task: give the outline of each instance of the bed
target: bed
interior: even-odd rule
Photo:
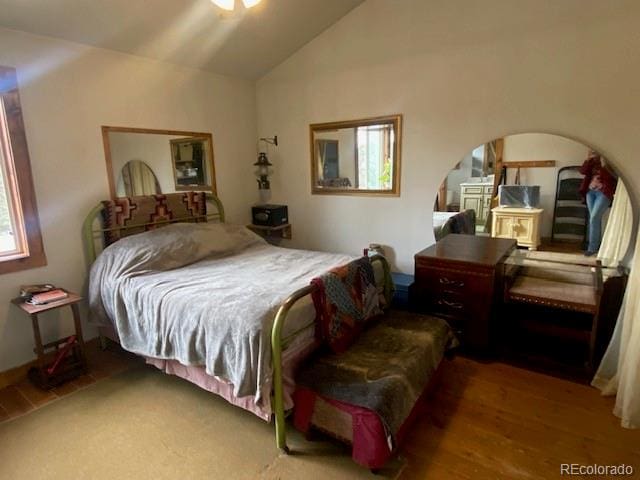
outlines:
[[[462,234],[475,235],[476,225],[476,215],[475,210],[470,209],[462,212],[445,212],[433,211],[433,226],[435,239],[438,241],[447,235],[453,233]]]
[[[92,320],[100,326],[100,332],[118,342],[127,350],[145,357],[149,363],[164,371],[184,378],[267,420],[275,417],[277,447],[287,452],[283,412],[292,406],[293,372],[298,363],[315,349],[314,321],[315,313],[310,297],[310,280],[331,268],[349,262],[354,256],[273,247],[244,227],[224,223],[224,210],[217,196],[196,192],[182,193],[126,198],[103,202],[92,210],[84,224],[86,250],[91,269],[89,295]],[[98,256],[96,243],[106,246]],[[207,214],[207,202],[216,210]]]

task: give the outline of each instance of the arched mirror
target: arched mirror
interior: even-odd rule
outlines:
[[[130,160],[121,169],[116,186],[116,192],[119,197],[157,194],[162,193],[161,188],[156,176],[153,171],[145,162],[138,160]]]
[[[527,133],[507,136],[475,147],[452,169],[442,183],[435,203],[434,214],[434,234],[437,241],[450,233],[457,233],[516,239],[520,248],[584,254],[606,260],[614,257],[621,261],[629,247],[633,223],[630,201],[624,184],[609,161],[602,155],[584,144],[562,136],[538,133]]]
[[[631,240],[634,229],[632,206],[624,182],[609,159],[587,145],[561,136],[537,133],[508,135],[471,148],[442,182],[434,210],[434,234],[438,241],[463,245],[468,237],[470,251],[488,252],[508,240],[516,245],[501,262],[498,284],[500,305],[493,324],[494,346],[503,358],[554,374],[558,373],[580,379],[590,380],[611,338],[619,313],[627,281],[625,267],[631,255]],[[443,291],[445,313],[454,316],[475,309],[460,293]],[[471,235],[493,238],[479,240]]]

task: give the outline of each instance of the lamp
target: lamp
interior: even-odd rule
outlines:
[[[225,9],[223,10],[233,11],[235,4],[235,0],[212,0],[212,2],[220,8]],[[241,0],[245,8],[250,8],[258,4],[262,0]]]
[[[269,162],[267,155],[265,151],[259,151],[257,162],[252,165],[258,167],[256,172],[258,187],[261,190],[270,190],[270,183],[267,176],[271,173],[269,167],[273,166],[273,164]],[[276,146],[278,145],[277,135],[272,138],[261,138],[258,140],[268,145],[270,144]]]

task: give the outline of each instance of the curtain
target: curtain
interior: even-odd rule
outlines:
[[[317,179],[324,179],[324,169],[325,159],[326,143],[321,140],[316,140],[316,147],[317,151],[318,161],[316,165],[317,173]]]
[[[627,289],[620,314],[610,343],[591,385],[600,389],[604,395],[616,395],[614,414],[621,418],[621,425],[626,428],[640,428],[640,255],[635,255],[633,260]],[[636,240],[636,253],[640,247],[640,234]]]
[[[610,266],[614,267],[618,266],[625,256],[630,243],[633,227],[633,214],[630,200],[625,186],[621,179],[619,179],[617,185],[613,202],[598,254],[598,258],[602,261],[603,266]]]

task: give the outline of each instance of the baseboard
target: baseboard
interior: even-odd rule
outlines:
[[[0,389],[20,382],[27,378],[27,375],[30,368],[34,367],[37,363],[36,359],[35,359],[27,363],[2,372],[0,372]],[[92,347],[99,342],[99,338],[94,338],[85,342],[85,346],[90,346]]]

